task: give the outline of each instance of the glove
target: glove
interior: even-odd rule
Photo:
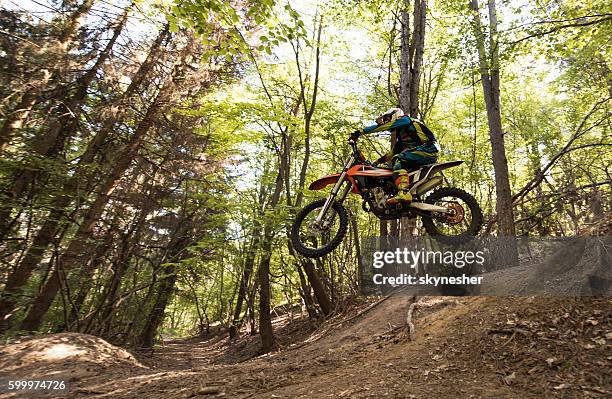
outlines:
[[[356,141],[358,141],[357,140],[361,133],[357,130],[353,132],[352,132],[349,138],[349,140]]]

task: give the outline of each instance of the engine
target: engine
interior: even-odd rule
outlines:
[[[386,202],[389,197],[381,187],[377,187],[369,191],[371,191],[373,195],[373,201],[372,201],[376,208],[386,208]]]
[[[384,212],[387,207],[386,202],[389,196],[382,187],[375,187],[364,191],[364,198],[363,209],[368,212],[372,211],[376,213]]]

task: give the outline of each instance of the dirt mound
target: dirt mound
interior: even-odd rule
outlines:
[[[125,350],[112,345],[100,338],[90,335],[75,333],[62,333],[60,334],[38,336],[0,346],[0,367],[1,373],[13,377],[29,377],[50,375],[59,373],[73,379],[78,376],[85,375],[90,371],[111,367],[115,369],[126,369],[143,368],[144,366]]]

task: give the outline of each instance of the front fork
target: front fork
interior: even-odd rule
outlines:
[[[326,201],[314,222],[315,225],[320,226],[324,228],[328,226],[321,226],[321,223],[330,207],[340,191],[342,184],[345,182],[347,173],[349,169],[353,164],[356,158],[352,155],[349,159],[345,165],[343,170],[337,181],[326,200]],[[350,191],[352,186],[349,182],[342,191],[338,202],[342,203]]]

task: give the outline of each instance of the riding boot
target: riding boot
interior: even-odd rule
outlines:
[[[397,176],[394,182],[398,191],[395,196],[387,200],[387,205],[394,206],[400,203],[410,203],[412,200],[412,196],[409,191],[409,178],[408,173],[405,169],[401,169],[396,172]]]

